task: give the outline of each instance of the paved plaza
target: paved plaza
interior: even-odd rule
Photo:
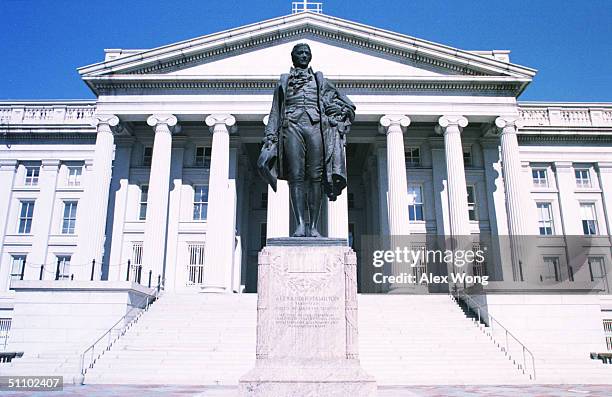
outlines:
[[[378,397],[466,397],[470,396],[521,397],[535,396],[540,397],[570,397],[574,396],[605,397],[612,396],[612,386],[608,385],[544,385],[522,386],[460,386],[453,385],[449,386],[419,386],[379,387]],[[113,397],[124,396],[153,397],[185,397],[189,396],[200,397],[237,397],[237,387],[213,387],[162,385],[149,386],[139,385],[87,385],[85,386],[66,386],[63,391],[45,392],[0,392],[0,396],[15,397],[29,396],[36,397]]]

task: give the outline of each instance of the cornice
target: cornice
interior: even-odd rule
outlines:
[[[18,132],[12,131],[8,133],[3,133],[0,129],[0,142],[4,142],[16,139],[48,140],[64,140],[73,142],[76,141],[85,141],[83,140],[91,141],[95,140],[96,133],[95,131],[87,132],[67,132],[63,133],[50,131],[41,132],[21,131]]]
[[[95,138],[97,133],[96,128],[89,125],[85,126],[79,125],[68,125],[70,124],[58,125],[55,124],[51,125],[42,124],[34,126],[26,125],[0,125],[0,140],[10,138],[21,138],[25,137],[32,138],[41,138],[45,139],[49,138],[60,139],[70,139],[74,137],[81,139]]]
[[[393,80],[388,78],[355,80],[329,78],[340,89],[354,93],[395,92],[414,93],[432,92],[436,93],[461,92],[477,93],[483,95],[518,96],[528,82],[500,78],[466,79],[459,76],[455,79],[447,78],[428,78],[412,79],[408,78]],[[189,78],[180,78],[155,75],[157,76],[135,76],[131,78],[127,76],[103,77],[93,77],[84,79],[98,95],[116,94],[117,89],[127,91],[149,89],[153,90],[218,91],[230,90],[234,92],[238,90],[246,93],[269,92],[274,89],[279,77],[266,77],[259,79],[248,78],[236,79],[208,79],[189,76]]]
[[[546,144],[563,142],[564,143],[574,143],[578,144],[591,143],[612,143],[612,135],[597,135],[593,132],[590,134],[568,134],[564,135],[554,134],[521,134],[520,131],[517,137],[519,144],[524,143],[539,143]]]

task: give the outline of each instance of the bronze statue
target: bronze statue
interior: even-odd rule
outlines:
[[[282,74],[274,92],[273,102],[265,132],[264,144],[258,162],[260,173],[276,192],[276,178],[287,180],[289,185],[292,209],[297,225],[293,237],[321,237],[318,227],[323,191],[333,202],[346,186],[345,135],[349,131],[355,115],[355,105],[319,72],[313,72],[309,66],[312,56],[310,48],[307,44],[299,43],[294,46],[291,53],[293,65],[289,74]],[[309,213],[310,223],[306,228],[305,213],[306,205]]]

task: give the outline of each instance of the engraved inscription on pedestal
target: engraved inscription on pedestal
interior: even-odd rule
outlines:
[[[356,268],[355,253],[345,245],[316,245],[313,240],[312,244],[298,245],[268,246],[261,251],[259,258],[258,291],[257,359],[255,368],[243,377],[240,382],[241,395],[248,396],[320,395],[337,395],[374,396],[376,388],[374,380],[360,369],[358,358]]]

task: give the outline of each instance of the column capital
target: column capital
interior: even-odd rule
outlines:
[[[388,115],[385,115],[381,117],[379,122],[381,127],[379,129],[380,133],[387,134],[390,132],[391,128],[396,126],[399,127],[402,132],[410,125],[411,121],[409,117],[405,115],[397,114],[392,114]]]
[[[438,126],[436,126],[436,132],[439,134],[444,134],[448,131],[449,127],[457,127],[460,133],[462,129],[468,125],[468,120],[466,117],[459,115],[447,115],[441,116],[438,120]]]
[[[171,133],[179,131],[180,127],[177,123],[178,123],[177,117],[171,114],[153,114],[147,118],[147,124],[155,129],[155,132],[160,131],[164,131],[165,129],[160,130],[156,127],[165,125]]]
[[[516,116],[501,116],[496,118],[495,122],[495,126],[499,129],[502,134],[511,133],[516,133],[518,128],[523,127],[523,120]]]
[[[119,118],[115,115],[111,114],[95,114],[90,120],[90,124],[95,127],[100,131],[101,126],[106,126],[115,135],[129,136],[132,135],[132,130],[130,126],[126,124],[121,122]]]
[[[119,125],[120,119],[116,115],[110,114],[101,114],[97,113],[92,116],[90,123],[93,127],[98,127],[101,125],[107,125],[110,127],[115,127]]]
[[[211,134],[218,131],[217,126],[224,128],[227,132],[234,132],[236,129],[236,120],[234,116],[230,114],[212,114],[207,116],[205,120],[206,125],[210,127]]]

